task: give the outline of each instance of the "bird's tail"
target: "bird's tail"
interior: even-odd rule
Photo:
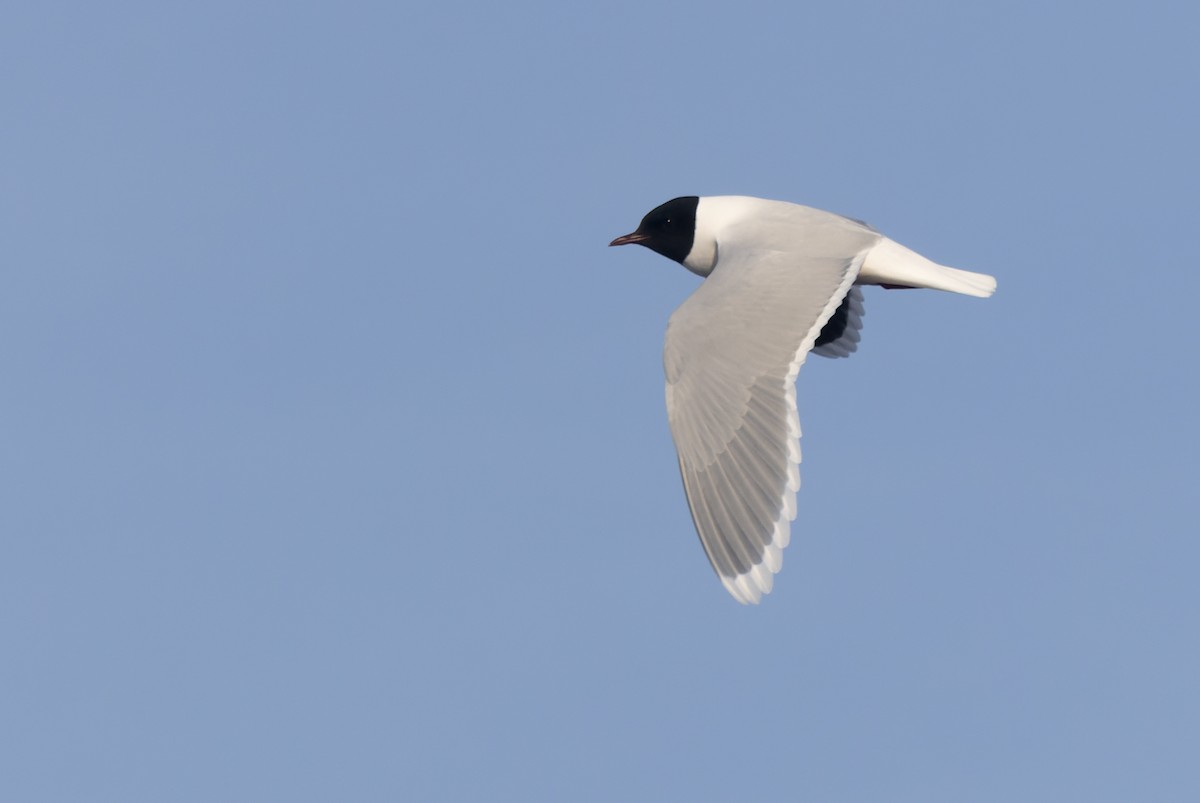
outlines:
[[[990,297],[996,289],[996,279],[989,275],[965,271],[940,265],[887,238],[883,238],[868,254],[860,271],[857,282],[861,284],[872,284],[893,287],[908,287],[936,289],[979,297]]]

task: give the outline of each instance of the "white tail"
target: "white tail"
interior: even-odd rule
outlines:
[[[940,265],[885,237],[869,252],[859,273],[857,283],[936,289],[979,297],[990,297],[996,289],[996,279],[989,275],[965,271]]]

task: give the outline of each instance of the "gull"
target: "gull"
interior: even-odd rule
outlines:
[[[863,313],[861,285],[935,289],[979,297],[990,297],[997,286],[994,277],[939,265],[890,239],[860,221],[802,205],[743,196],[683,197],[670,200],[646,214],[635,232],[614,239],[609,245],[639,244],[677,262],[706,279],[670,317],[665,341],[666,407],[690,513],[708,559],[727,591],[742,604],[756,604],[772,590],[796,514],[800,456],[795,380],[809,352],[828,357],[847,357],[859,344]]]

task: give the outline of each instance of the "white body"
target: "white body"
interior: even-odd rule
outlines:
[[[810,207],[743,196],[713,196],[700,199],[696,216],[696,233],[692,251],[684,262],[686,268],[705,277],[712,271],[718,257],[717,241],[722,231],[741,222],[759,219],[766,213],[768,218],[796,217],[797,243],[803,246],[804,226],[817,219],[828,224],[836,221],[841,225],[873,234],[877,239],[860,268],[855,284],[911,287],[941,290],[979,297],[990,297],[996,289],[995,277],[940,265],[880,234],[864,223]]]

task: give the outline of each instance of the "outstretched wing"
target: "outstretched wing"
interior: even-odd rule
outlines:
[[[692,518],[707,555],[727,590],[742,603],[755,603],[772,588],[773,574],[779,571],[795,513],[795,495],[799,487],[800,429],[795,400],[795,378],[808,352],[852,285],[868,250],[879,238],[874,232],[838,226],[827,230],[807,228],[802,242],[783,242],[757,231],[740,238],[723,236],[716,269],[670,318],[664,354],[668,414]]]

